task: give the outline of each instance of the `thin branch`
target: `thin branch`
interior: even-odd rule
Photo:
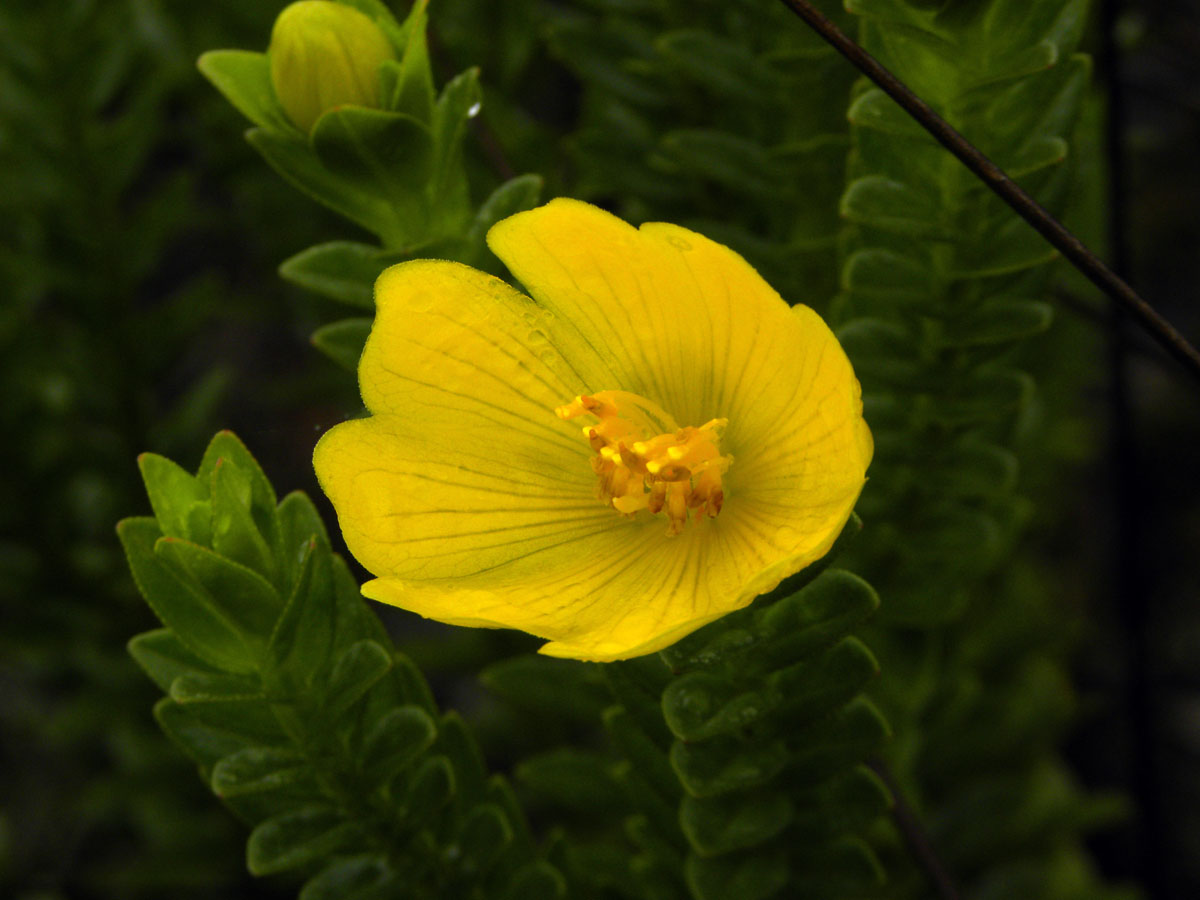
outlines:
[[[908,803],[890,770],[882,760],[876,759],[868,762],[868,766],[878,775],[893,796],[892,816],[914,857],[925,871],[940,900],[960,900],[960,894],[939,858],[915,813]]]
[[[1003,171],[953,128],[871,55],[842,32],[807,0],[780,0],[783,4],[803,20],[904,109],[938,141],[952,153],[1091,281],[1130,312],[1158,343],[1194,376],[1200,380],[1200,353],[1174,327]]]

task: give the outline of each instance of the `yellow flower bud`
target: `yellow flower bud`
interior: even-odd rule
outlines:
[[[307,134],[323,113],[335,107],[348,104],[376,108],[381,105],[381,88],[378,70],[381,63],[395,57],[394,49],[378,25],[367,15],[352,7],[330,0],[300,0],[286,7],[276,19],[268,51],[272,84],[282,107],[294,124]]]

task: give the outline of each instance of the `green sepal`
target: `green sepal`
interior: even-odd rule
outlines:
[[[498,895],[498,900],[564,900],[567,896],[567,884],[561,873],[552,865],[544,861],[535,861],[524,866],[515,873],[506,889]]]
[[[167,692],[176,678],[182,675],[194,673],[214,674],[218,671],[187,648],[170,629],[164,628],[138,634],[128,642],[127,649],[132,657],[161,690]]]
[[[620,788],[610,772],[611,762],[601,754],[573,747],[559,747],[522,760],[515,770],[515,778],[530,794],[544,802],[587,816],[618,815],[626,811]]]
[[[325,325],[317,329],[310,337],[310,343],[341,367],[351,372],[357,371],[359,361],[373,325],[373,318],[347,318]]]
[[[265,747],[256,746],[245,748],[221,759],[214,767],[210,779],[211,788],[218,797],[227,798],[249,794],[277,791],[304,784],[316,788],[311,769],[305,757],[296,750],[286,747]]]
[[[260,127],[246,132],[246,139],[283,178],[318,202],[377,235],[389,246],[403,246],[409,239],[408,229],[395,215],[387,199],[370,183],[364,184],[358,179],[350,181],[326,169],[314,154],[308,142],[299,136],[284,136]]]
[[[396,890],[396,875],[382,855],[366,854],[339,859],[308,881],[299,893],[297,900],[380,900]]]
[[[381,645],[370,639],[363,639],[352,644],[341,653],[335,663],[323,696],[322,715],[327,721],[331,721],[346,711],[365,695],[375,683],[385,676],[391,668],[392,660],[390,655]]]
[[[524,654],[494,663],[482,671],[478,678],[486,689],[515,707],[549,719],[593,724],[610,702],[609,693],[599,680],[596,668],[571,660],[556,659],[538,655]]]
[[[462,165],[462,149],[468,123],[478,112],[482,103],[482,92],[479,82],[479,69],[471,68],[461,73],[445,85],[434,110],[432,123],[433,161],[429,182],[429,199],[440,221],[438,231],[445,234],[460,234],[468,218],[470,205],[465,174]]]
[[[189,650],[218,670],[239,673],[250,673],[256,670],[256,659],[244,636],[222,611],[213,605],[208,597],[161,560],[154,552],[154,546],[162,536],[156,521],[150,518],[129,518],[120,522],[117,529],[134,579],[142,595],[158,617]]]
[[[381,66],[384,102],[387,109],[404,113],[424,123],[431,122],[435,93],[426,37],[428,0],[419,0],[413,3],[409,13],[402,26],[405,36],[405,43],[398,61],[390,61]]]
[[[197,68],[229,102],[251,122],[267,130],[287,134],[299,139],[300,133],[287,117],[277,99],[271,81],[269,59],[265,53],[237,50],[214,50],[202,54],[197,61]]]
[[[362,771],[368,782],[382,784],[390,780],[413,763],[437,739],[437,727],[432,718],[421,708],[413,705],[406,705],[391,710],[372,722],[366,733],[359,758]]]
[[[247,647],[264,648],[283,608],[283,602],[271,584],[256,572],[211,550],[177,538],[164,537],[155,543],[154,553],[169,566],[173,567],[196,588],[204,592],[209,603],[240,631]]]
[[[253,829],[247,843],[246,860],[248,868],[253,875],[266,875],[316,863],[335,852],[361,846],[363,837],[357,824],[345,821],[341,812],[334,807],[322,804],[312,804],[277,815],[262,822]]]
[[[788,827],[796,812],[791,800],[781,792],[767,790],[714,798],[699,798],[685,796],[680,804],[679,823],[693,850],[702,857],[714,856],[754,847],[767,842]]]
[[[311,135],[311,146],[317,162],[341,184],[353,185],[383,199],[386,205],[389,224],[386,232],[377,232],[388,248],[403,248],[426,237],[429,210],[424,191],[432,173],[433,141],[429,127],[412,117],[404,114],[344,105],[327,111],[317,120]]]
[[[143,453],[138,456],[138,464],[152,509],[164,536],[180,538],[203,544],[210,540],[207,522],[200,534],[192,534],[195,523],[194,509],[206,503],[209,499],[208,485],[167,458],[151,453]]]
[[[348,241],[334,241],[313,246],[289,258],[280,265],[279,273],[284,279],[323,296],[354,306],[374,310],[373,292],[376,279],[391,262],[391,258],[379,248],[368,244]]]
[[[738,854],[707,859],[693,855],[687,859],[684,870],[688,885],[695,900],[728,900],[733,897],[742,900],[767,900],[789,885],[790,871],[786,856],[780,852],[770,853]]]

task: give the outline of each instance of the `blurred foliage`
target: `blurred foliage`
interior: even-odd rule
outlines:
[[[1103,307],[950,161],[882,108],[846,65],[776,3],[747,0],[464,0],[430,4],[430,74],[460,128],[438,151],[458,169],[449,207],[432,193],[434,164],[411,182],[426,198],[410,228],[345,223],[291,190],[234,137],[239,117],[195,71],[195,57],[216,47],[264,48],[277,7],[220,0],[197,7],[150,0],[77,0],[52,6],[17,0],[0,8],[0,382],[5,498],[0,524],[0,785],[0,893],[17,897],[265,896],[294,890],[244,874],[243,830],[218,808],[148,717],[155,693],[123,650],[128,636],[154,626],[125,572],[111,523],[145,504],[131,460],[144,449],[191,460],[216,426],[233,425],[249,438],[276,483],[313,488],[308,455],[318,430],[358,408],[351,378],[306,348],[307,339],[351,369],[370,321],[370,281],[388,261],[430,252],[493,268],[480,240],[487,224],[546,195],[569,194],[601,203],[634,222],[660,218],[691,226],[741,251],[788,300],[838,312],[871,402],[868,414],[879,443],[853,564],[881,592],[881,622],[863,635],[886,672],[869,689],[897,731],[887,755],[970,897],[1108,897],[1079,848],[1083,830],[1120,812],[1119,803],[1082,794],[1056,750],[1078,715],[1067,662],[1082,642],[1086,724],[1071,759],[1089,781],[1128,787],[1148,836],[1137,850],[1127,829],[1099,841],[1100,862],[1118,876],[1139,875],[1165,898],[1199,892],[1195,634],[1195,494],[1188,453],[1196,440],[1195,395],[1132,340],[1134,472],[1105,470]],[[687,855],[695,896],[771,895],[773,841],[814,826],[794,813],[811,784],[790,777],[700,805],[662,764],[673,745],[728,752],[729,735],[693,735],[669,706],[697,677],[652,660],[598,670],[528,658],[523,637],[404,622],[402,643],[446,704],[463,710],[497,771],[512,767],[536,836],[561,822],[572,843],[550,841],[550,858],[584,896],[677,896],[689,886],[655,878]],[[852,1],[820,4],[1097,246],[1104,242],[1103,103],[1086,97],[1074,51],[1084,3]],[[1130,257],[1135,283],[1194,334],[1197,109],[1194,94],[1200,9],[1145,1],[1119,21],[1130,102]],[[843,861],[880,859],[892,880],[882,896],[918,896],[926,889],[891,827],[878,823]],[[704,699],[722,711],[769,694],[777,673],[762,669]],[[1105,572],[1129,527],[1139,531],[1132,590],[1113,587]],[[868,740],[834,779],[866,810],[883,794],[858,791]],[[379,871],[364,859],[342,861],[329,891]],[[1131,521],[1122,532],[1110,499],[1136,479]],[[929,551],[908,573],[889,549],[899,539]],[[768,723],[736,738],[738,754],[770,745]],[[704,634],[713,641],[760,620],[756,611]],[[854,637],[818,652],[863,662]],[[357,308],[361,318],[332,323],[330,300]],[[1073,311],[1048,320],[1052,293],[1067,294]],[[444,232],[426,246],[427,225],[448,208]],[[905,296],[904,276],[922,281],[919,309]],[[193,750],[211,784],[219,762]],[[838,826],[861,836],[871,814]],[[254,807],[251,822],[288,811]],[[368,636],[395,663],[386,635]]]

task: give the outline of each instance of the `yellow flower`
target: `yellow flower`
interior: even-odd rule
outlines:
[[[369,16],[350,6],[331,0],[298,0],[284,9],[275,21],[268,50],[272,86],[291,122],[308,134],[322,114],[336,106],[349,105],[377,108],[381,105],[380,65],[386,60],[395,58],[395,52],[381,29]]]
[[[363,586],[364,595],[452,624],[520,629],[550,640],[541,653],[605,662],[649,653],[738,608],[824,555],[846,523],[864,482],[873,442],[861,414],[860,388],[843,350],[812,309],[788,306],[738,254],[694,232],[662,222],[636,228],[591,205],[563,198],[499,222],[487,236],[490,247],[528,289],[532,300],[494,277],[449,261],[413,261],[387,269],[376,284],[377,316],[359,367],[361,394],[372,416],[335,426],[315,448],[315,471],[335,507],[350,552],[377,577]]]

